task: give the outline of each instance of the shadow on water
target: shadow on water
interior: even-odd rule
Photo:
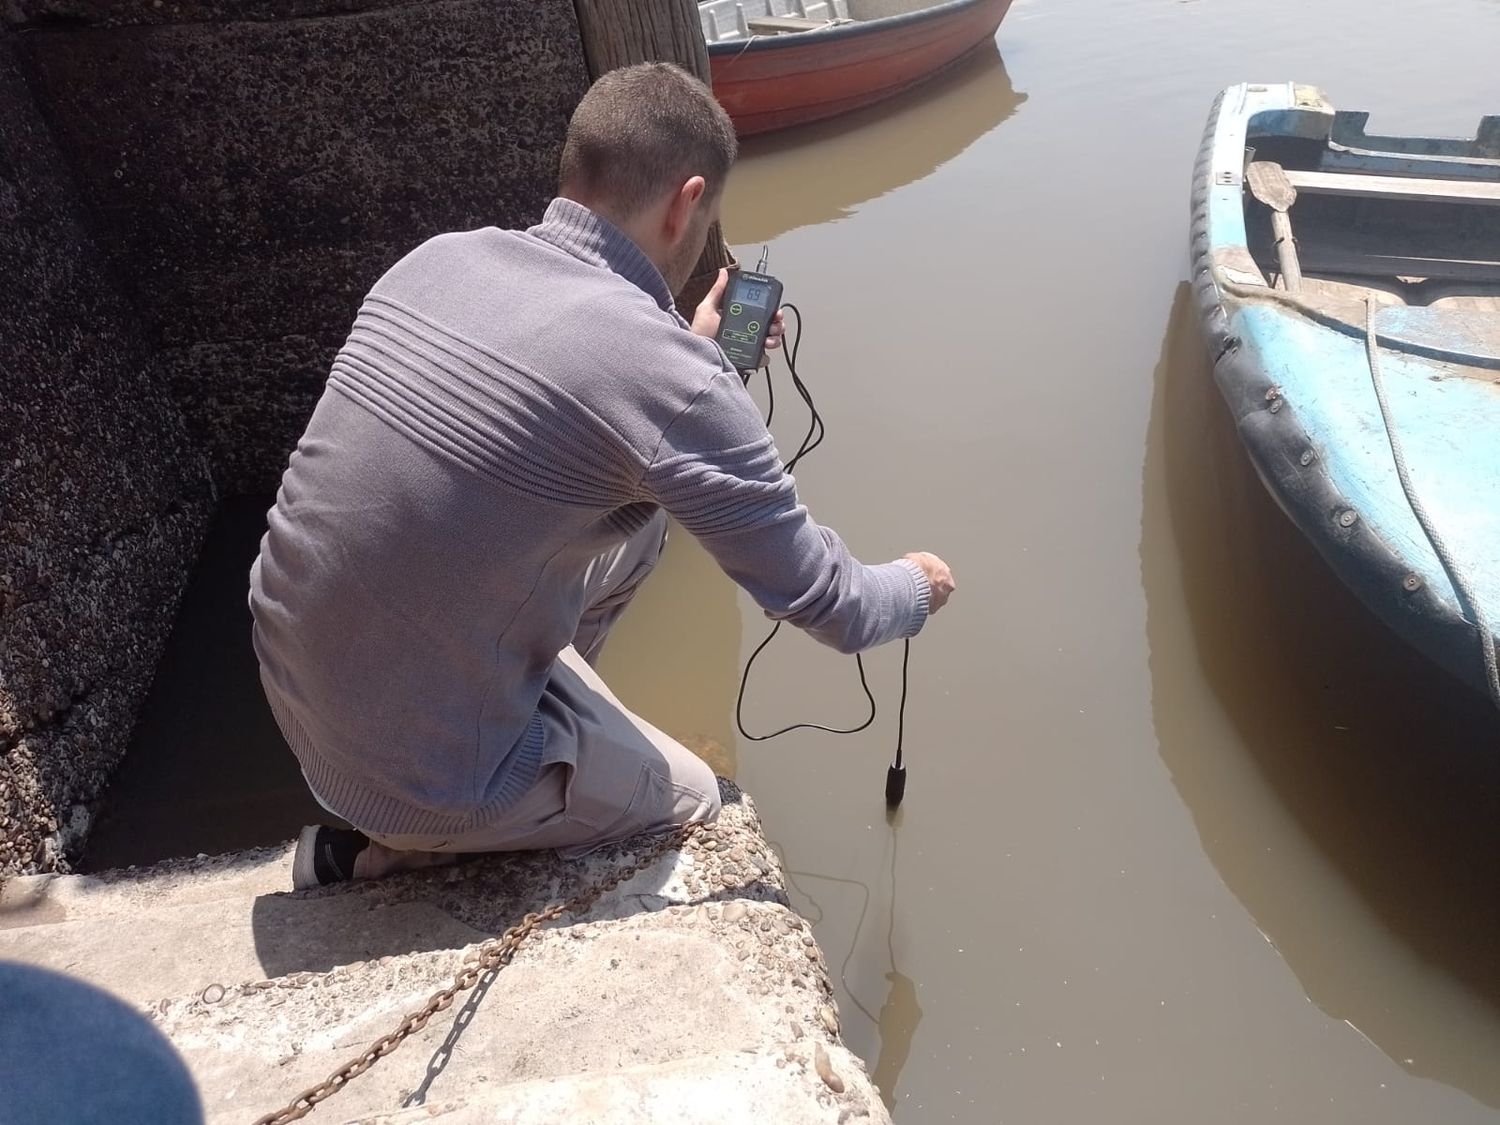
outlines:
[[[271,496],[247,496],[228,499],[214,518],[128,749],[108,791],[107,801],[87,843],[83,870],[98,870],[202,852],[214,854],[279,842],[295,835],[301,825],[330,819],[307,791],[295,759],[282,739],[260,689],[256,658],[250,641],[251,619],[247,604],[248,570],[257,553]]]
[[[1500,854],[1500,724],[1487,702],[1430,665],[1365,611],[1276,507],[1254,474],[1212,380],[1186,284],[1179,287],[1157,369],[1145,467],[1141,560],[1147,603],[1154,720],[1162,756],[1216,868],[1322,1009],[1348,1022],[1412,1074],[1451,1084],[1493,1106],[1500,1100],[1500,898],[1493,893]]]
[[[1014,90],[997,45],[991,40],[927,83],[885,102],[829,120],[744,141],[729,189],[733,200],[726,207],[726,233],[735,244],[767,242],[796,228],[845,218],[860,205],[928,175],[965,151],[970,145],[1012,116],[1027,98]],[[806,176],[806,153],[816,148],[823,174]]]

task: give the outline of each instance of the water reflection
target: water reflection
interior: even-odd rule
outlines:
[[[848,980],[848,968],[861,944],[861,938],[871,910],[871,886],[859,880],[788,868],[782,848],[775,844],[792,891],[801,899],[794,905],[818,928],[826,913],[818,897],[809,892],[807,879],[857,888],[861,894],[861,906],[849,944],[836,977],[850,1003],[874,1027],[879,1039],[878,1052],[869,1072],[888,1110],[895,1109],[898,1080],[909,1058],[915,1034],[923,1015],[916,982],[899,969],[896,945],[897,875],[901,810],[887,810],[889,868],[887,905],[885,912],[885,951],[888,970],[882,975],[889,986],[878,1014],[858,995]]]
[[[735,588],[694,538],[674,524],[660,563],[611,634],[600,661],[600,672],[622,701],[692,750],[722,776],[734,778],[737,771],[736,739],[732,725],[733,703],[738,686],[742,623]]]
[[[1216,390],[1198,333],[1187,285],[1179,287],[1158,365],[1145,468],[1141,563],[1147,600],[1153,714],[1161,754],[1216,867],[1322,1009],[1348,1022],[1412,1074],[1447,1082],[1494,1106],[1500,1102],[1500,901],[1494,891],[1500,836],[1500,723],[1485,700],[1455,683],[1386,631],[1342,586],[1274,504],[1256,479]]]
[[[827,121],[747,140],[729,185],[725,208],[727,237],[736,244],[766,242],[800,227],[844,218],[864,203],[929,175],[1014,114],[1027,96],[1014,90],[997,47],[992,40],[931,81],[886,102]],[[816,148],[820,168],[837,172],[807,176],[807,156]]]
[[[884,978],[890,986],[876,1021],[880,1039],[879,1051],[872,1069],[872,1077],[888,1109],[894,1109],[897,1081],[910,1056],[913,1040],[924,1013],[918,1001],[916,982],[898,969],[895,940],[895,928],[900,810],[886,813],[890,829],[891,858],[889,906],[885,941],[890,967]]]

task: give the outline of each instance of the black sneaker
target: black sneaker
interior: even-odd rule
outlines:
[[[353,880],[355,859],[369,844],[369,838],[357,830],[311,825],[302,830],[297,841],[292,872],[295,891]]]

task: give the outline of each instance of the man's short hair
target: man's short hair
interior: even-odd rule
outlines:
[[[676,66],[665,63],[647,63],[615,69],[600,77],[585,94],[571,118],[561,159],[560,185],[609,204],[623,216],[634,215],[696,174],[706,179],[708,197],[721,190],[738,150],[733,124],[705,84]]]

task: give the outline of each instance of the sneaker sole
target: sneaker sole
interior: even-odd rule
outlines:
[[[293,890],[300,890],[315,888],[322,885],[316,873],[315,861],[317,836],[320,828],[317,824],[303,827],[299,835],[295,850],[292,869]]]

